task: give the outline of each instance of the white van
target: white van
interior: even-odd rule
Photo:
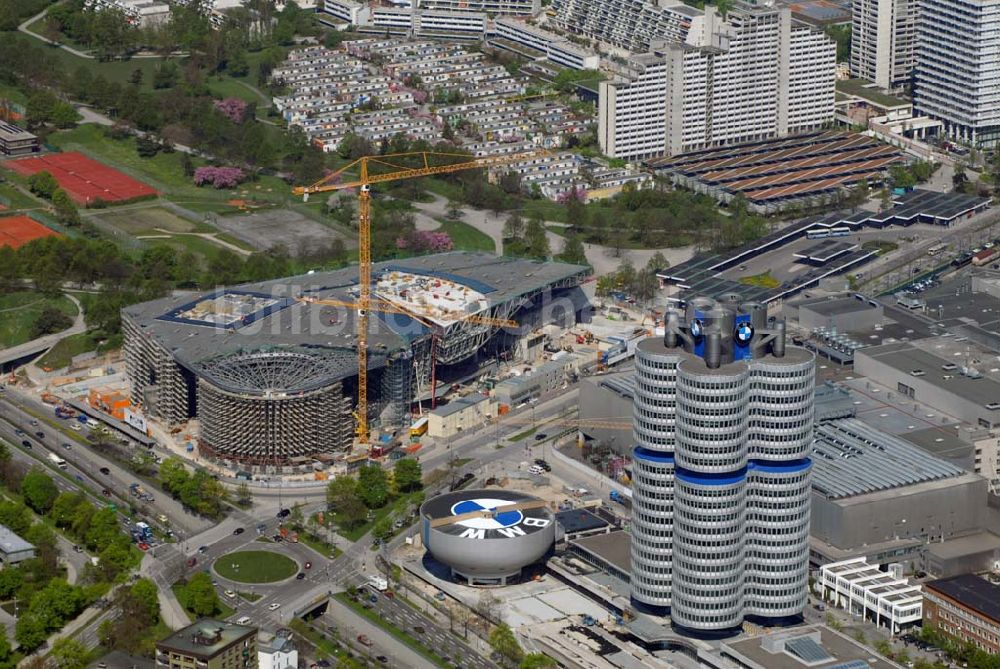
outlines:
[[[243,616],[234,621],[238,625],[247,625],[251,624],[252,620],[249,616]]]

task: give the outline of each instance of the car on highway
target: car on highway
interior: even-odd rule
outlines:
[[[150,546],[149,544],[144,542],[141,542],[137,544],[137,546],[141,551],[145,551],[149,550]]]
[[[71,444],[67,442],[64,442],[61,444],[62,448],[63,448],[67,450],[71,450],[72,446]]]
[[[99,470],[100,473],[104,475],[110,475],[110,469],[107,467],[101,467]]]
[[[81,553],[83,552],[83,548],[82,547],[78,545],[74,545],[73,547],[75,552],[77,553]]]
[[[166,515],[161,513],[157,516],[157,520],[161,523],[167,523],[169,519]]]
[[[27,440],[22,440],[21,444],[24,448],[28,449],[32,449],[32,444]]]
[[[384,655],[379,655],[375,657],[377,661],[382,664],[387,664],[388,662],[388,657]]]
[[[224,591],[224,595],[229,598],[233,598],[236,597],[236,592],[232,590],[226,590]]]
[[[296,580],[304,580],[306,576],[305,572],[299,572],[296,576]]]
[[[44,439],[46,437],[45,436],[44,432],[40,431],[36,431],[35,434],[36,437],[40,439]]]
[[[306,570],[310,569],[312,565],[311,562],[307,561],[308,562],[305,562],[303,566]]]
[[[277,602],[276,602],[269,604],[268,609],[270,611],[274,611],[280,608],[281,604]]]
[[[245,528],[239,527],[233,531],[233,535],[240,535],[245,532]]]
[[[282,519],[287,517],[290,515],[291,511],[287,508],[283,508],[276,514],[276,518]]]
[[[197,565],[197,559],[196,557],[192,557],[187,560],[187,565],[189,568]]]
[[[70,426],[72,430],[77,431],[81,431],[82,429],[81,425],[78,423],[74,423]]]
[[[543,440],[547,438],[547,434],[545,433],[539,433],[534,436],[534,441],[539,441]]]
[[[24,436],[25,434],[23,430],[19,429],[15,429],[15,434],[18,436]]]
[[[372,641],[364,634],[359,634],[357,637],[357,642],[367,647],[372,645]]]
[[[201,554],[205,554],[208,550],[208,547],[203,545],[198,548],[198,552]]]
[[[29,423],[33,426],[38,426],[39,424],[38,420],[36,419],[32,419]]]

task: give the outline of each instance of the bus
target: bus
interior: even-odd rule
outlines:
[[[422,436],[427,432],[429,420],[427,416],[423,416],[413,423],[410,428],[410,434],[411,438],[418,438]]]
[[[844,226],[839,227],[814,229],[807,231],[806,235],[807,239],[818,239],[831,237],[848,236],[851,234],[851,228]]]
[[[939,255],[942,252],[948,247],[948,244],[944,243],[935,244],[935,245],[928,249],[928,255],[932,257]]]
[[[49,461],[56,466],[61,469],[67,469],[67,463],[65,460],[54,453],[49,453],[48,456]]]

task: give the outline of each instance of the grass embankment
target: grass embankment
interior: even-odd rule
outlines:
[[[400,514],[406,511],[407,508],[414,500],[423,495],[423,491],[418,491],[400,497],[380,509],[373,510],[372,518],[361,525],[353,529],[340,529],[337,533],[350,541],[357,541],[366,534],[376,524],[384,518],[392,514]]]
[[[42,368],[48,370],[60,369],[69,366],[73,357],[89,351],[97,350],[101,354],[101,344],[103,340],[92,333],[84,332],[66,337],[57,342],[46,354],[37,360],[37,365]]]
[[[867,241],[862,244],[862,249],[868,251],[877,251],[880,255],[884,255],[899,248],[897,243],[885,240],[876,239]]]
[[[777,288],[782,284],[767,271],[763,273],[751,276],[740,277],[739,282],[743,284],[753,286],[765,288]]]
[[[216,573],[224,578],[237,582],[259,584],[277,582],[294,576],[298,571],[298,564],[293,560],[276,552],[268,551],[238,551],[221,556],[214,562],[213,569]]]
[[[492,238],[469,224],[463,222],[443,219],[436,219],[441,224],[437,231],[447,233],[453,242],[455,250],[496,253],[496,246]]]
[[[22,291],[10,293],[0,294],[0,348],[9,348],[29,341],[33,338],[33,325],[46,307],[55,307],[73,319],[78,313],[76,306],[65,296],[47,297],[35,292]]]
[[[333,597],[352,610],[387,632],[402,643],[436,665],[442,667],[450,666],[447,661],[419,640],[380,616],[376,611],[366,608],[359,602],[353,601],[348,593],[338,593]]]

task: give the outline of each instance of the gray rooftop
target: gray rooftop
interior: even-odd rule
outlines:
[[[804,626],[783,632],[724,642],[722,648],[739,658],[742,665],[755,669],[803,669],[807,667],[814,669],[832,669],[845,666],[874,669],[884,669],[897,668],[902,666],[883,659],[854,640],[823,625]],[[816,659],[815,663],[806,664],[792,653],[781,650],[771,653],[764,645],[773,642],[778,634],[786,638],[786,642],[811,636],[819,632],[819,642],[811,645],[818,646],[827,655],[825,659]]]
[[[915,377],[944,391],[981,406],[1000,401],[1000,382],[988,375],[975,379],[957,372],[943,373],[942,365],[952,363],[962,367],[965,363],[962,358],[950,359],[943,358],[917,347],[912,342],[901,342],[860,349],[855,356],[867,356],[908,375],[918,371],[924,372],[919,377]]]
[[[624,573],[630,573],[631,566],[630,549],[630,535],[623,531],[614,531],[606,534],[599,534],[572,540],[572,543],[599,557],[606,562],[616,567]]]
[[[804,301],[798,305],[800,309],[804,308],[815,313],[825,316],[831,316],[847,314],[859,312],[869,311],[878,308],[867,301],[863,301],[852,297],[838,297],[836,298],[826,298]]]
[[[251,637],[256,641],[257,627],[244,626],[210,619],[202,619],[178,631],[156,644],[157,650],[168,649],[182,654],[205,658],[211,658],[232,644],[242,639]]]
[[[5,526],[0,525],[0,550],[6,555],[34,550],[34,545],[26,541]]]
[[[933,456],[903,439],[877,430],[855,418],[841,418],[817,424],[813,449],[813,490],[830,499],[840,499],[884,491],[912,485],[964,476],[964,470]]]
[[[241,285],[216,291],[177,293],[172,296],[126,307],[122,312],[175,356],[182,365],[198,369],[223,356],[279,350],[322,355],[330,360],[326,370],[336,378],[347,378],[356,370],[355,334],[357,314],[354,309],[306,304],[289,299],[301,295],[352,303],[356,301],[358,268],[351,267]],[[452,252],[373,264],[373,278],[382,272],[399,271],[436,276],[463,284],[483,294],[490,307],[510,302],[557,284],[577,282],[590,272],[586,267],[562,263],[500,257],[485,253]],[[227,327],[197,322],[177,316],[177,312],[205,299],[228,292],[279,298],[280,303]],[[369,355],[371,368],[381,367],[390,353],[404,349],[414,340],[430,334],[425,326],[406,315],[374,312],[370,318]],[[219,369],[218,374],[224,377],[227,370]]]
[[[6,121],[0,120],[0,137],[8,141],[27,140],[36,138],[36,136],[26,130]]]
[[[478,394],[474,394],[451,401],[447,404],[433,409],[430,413],[441,417],[445,417],[481,403],[490,399],[486,396]]]

